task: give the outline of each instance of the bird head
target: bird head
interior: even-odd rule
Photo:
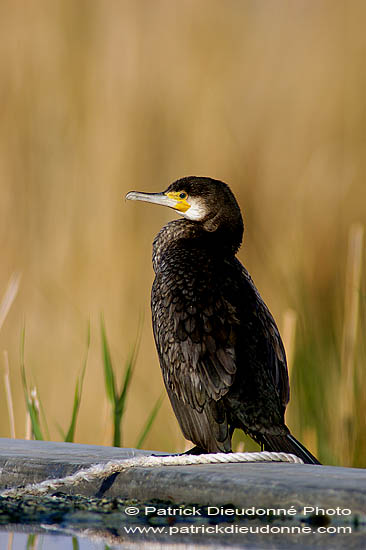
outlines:
[[[221,227],[230,225],[235,226],[243,231],[243,223],[239,206],[235,198],[228,185],[218,180],[206,177],[200,177],[190,176],[178,180],[172,183],[165,191],[157,193],[146,193],[131,191],[126,195],[126,199],[131,200],[138,200],[170,207],[189,220],[200,223],[206,231],[214,231]]]

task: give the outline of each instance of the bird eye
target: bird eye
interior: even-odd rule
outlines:
[[[183,192],[179,194],[179,198],[181,199],[185,199],[187,196],[188,195],[184,192]]]

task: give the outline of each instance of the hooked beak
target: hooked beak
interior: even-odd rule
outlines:
[[[159,193],[146,193],[134,191],[128,192],[125,198],[128,200],[135,200],[147,202],[169,207],[175,208],[178,202],[178,201],[171,198],[164,194],[163,192]]]

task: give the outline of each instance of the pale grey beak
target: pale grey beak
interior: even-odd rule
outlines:
[[[170,198],[163,193],[146,193],[134,191],[128,192],[125,198],[128,200],[135,200],[147,202],[169,207],[174,208],[178,201],[174,200],[175,199]]]

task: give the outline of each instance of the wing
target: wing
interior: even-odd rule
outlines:
[[[251,293],[254,297],[252,301],[252,310],[255,311],[255,316],[258,320],[259,324],[256,328],[261,335],[261,346],[263,357],[262,364],[268,371],[273,382],[273,386],[277,391],[284,411],[289,400],[290,392],[286,355],[281,337],[275,321],[268,308],[259,293],[250,275],[238,259],[235,259],[236,268],[240,274],[242,280],[241,287],[251,289],[245,293],[248,297]],[[245,303],[242,307],[249,307]]]
[[[189,270],[190,277],[173,273],[157,275],[152,288],[152,308],[154,335],[164,380],[173,408],[185,437],[200,446],[212,452],[219,451],[227,451],[231,449],[227,415],[223,404],[220,400],[228,391],[232,384],[236,373],[235,341],[239,321],[235,314],[235,308],[225,298],[220,291],[221,280],[213,270],[197,270],[197,276],[192,276],[192,269]]]

